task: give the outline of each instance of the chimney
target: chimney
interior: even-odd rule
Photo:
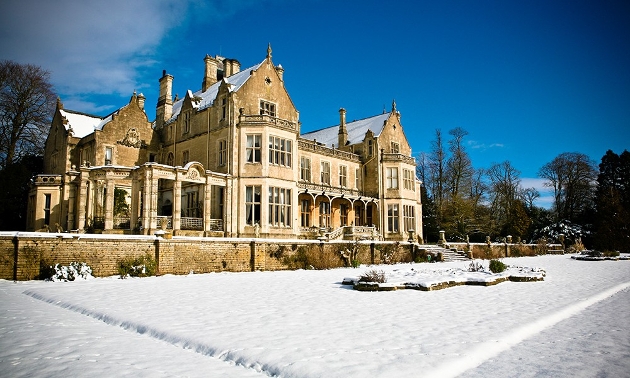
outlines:
[[[226,58],[224,61],[224,77],[228,77],[240,72],[240,63],[236,59],[232,59]]]
[[[160,89],[156,112],[156,120],[161,123],[171,118],[172,114],[172,107],[173,103],[172,96],[172,86],[173,76],[166,73],[166,70],[163,70],[163,76],[159,80],[160,85]]]
[[[202,84],[202,91],[206,91],[209,87],[217,82],[217,75],[218,61],[214,58],[208,55],[206,55],[204,59],[205,65],[205,73],[204,78]]]
[[[343,107],[339,110],[340,116],[340,122],[338,136],[338,148],[341,148],[345,146],[348,140],[348,135],[346,127],[346,111]]]

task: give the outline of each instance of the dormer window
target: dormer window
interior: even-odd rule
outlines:
[[[276,105],[270,102],[264,100],[260,100],[260,115],[267,115],[272,117],[276,117]]]

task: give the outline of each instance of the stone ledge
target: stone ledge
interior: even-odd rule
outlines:
[[[382,284],[374,282],[354,282],[346,278],[343,280],[342,284],[347,285],[353,285],[354,290],[363,291],[392,291],[405,289],[409,289],[423,291],[433,291],[440,290],[452,287],[465,285],[472,286],[492,286],[506,281],[517,282],[532,282],[543,281],[545,277],[523,276],[514,275],[510,276],[504,276],[498,277],[494,280],[490,281],[446,281],[425,286],[421,284],[408,284],[398,285]]]

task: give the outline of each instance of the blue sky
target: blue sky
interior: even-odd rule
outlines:
[[[510,161],[521,173],[524,185],[538,187],[545,197],[538,203],[546,206],[549,199],[536,176],[540,167],[562,152],[584,152],[598,163],[608,148],[618,153],[630,147],[630,1],[347,1],[309,0],[228,1],[142,0],[78,1],[4,0],[0,6],[0,59],[37,64],[52,72],[52,81],[66,108],[104,116],[127,102],[134,89],[147,96],[147,114],[154,119],[159,79],[164,68],[174,76],[174,92],[183,95],[187,89],[199,90],[203,75],[203,56],[216,54],[240,60],[243,69],[264,60],[268,42],[272,45],[274,62],[285,67],[285,84],[300,113],[303,132],[338,124],[338,108],[346,107],[348,120],[364,118],[390,109],[394,98],[415,155],[428,150],[436,128],[444,132],[459,126],[468,131],[467,149],[476,168],[488,167],[494,162]]]

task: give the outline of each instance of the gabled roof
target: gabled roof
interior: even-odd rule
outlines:
[[[363,141],[368,130],[372,131],[377,138],[382,131],[386,121],[390,117],[391,113],[384,113],[375,116],[346,123],[346,127],[348,134],[348,143],[350,145],[359,143]],[[333,126],[307,133],[301,135],[302,138],[310,140],[315,140],[320,143],[322,143],[327,147],[331,147],[334,143],[337,147],[338,137],[339,125]]]
[[[202,110],[212,105],[218,93],[220,87],[223,82],[227,84],[230,92],[235,92],[239,90],[244,83],[248,80],[251,75],[251,72],[256,70],[265,62],[263,61],[247,69],[242,70],[235,74],[225,78],[210,86],[205,92],[201,90],[193,93],[189,89],[187,92],[187,96],[194,99],[198,97],[199,101],[192,101],[193,109]],[[173,103],[172,112],[172,117],[165,123],[169,123],[176,119],[180,112],[186,96]]]
[[[68,122],[64,122],[64,126],[67,132],[71,127],[74,137],[82,138],[92,133],[96,130],[102,129],[103,125],[111,120],[111,115],[104,118],[97,116],[81,113],[63,109],[59,109],[60,115]]]

